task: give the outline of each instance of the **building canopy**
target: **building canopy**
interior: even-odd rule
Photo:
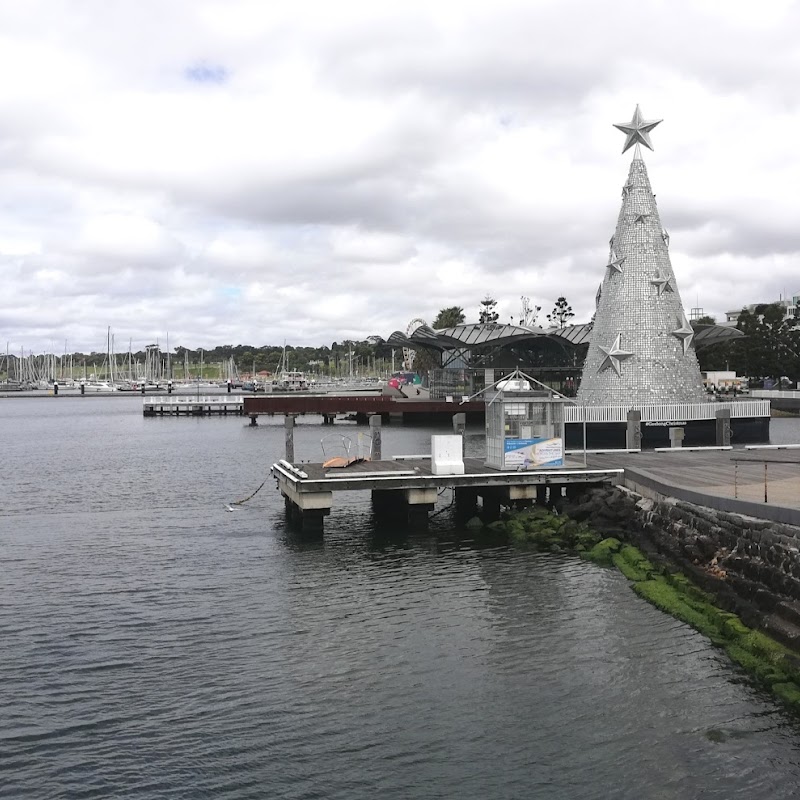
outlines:
[[[554,329],[547,329],[499,323],[473,323],[437,330],[422,324],[409,334],[397,330],[388,337],[387,342],[390,346],[414,349],[425,348],[441,352],[452,350],[468,350],[473,351],[509,347],[524,343],[529,348],[546,347],[548,343],[556,343],[578,349],[588,347],[593,327],[591,323],[572,325]],[[698,349],[742,337],[742,332],[734,328],[718,325],[698,326],[695,333],[694,346]]]

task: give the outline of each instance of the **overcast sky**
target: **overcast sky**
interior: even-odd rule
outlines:
[[[419,2],[131,0],[0,0],[0,337],[13,350],[103,350],[110,325],[119,351],[156,341],[195,348],[226,344],[323,344],[404,329],[414,317],[430,322],[442,306],[461,305],[474,322],[483,296],[495,296],[502,321],[519,317],[522,294],[543,307],[540,322],[563,293],[581,322],[589,320],[607,259],[632,151],[621,155],[624,137],[611,123],[629,121],[638,102],[646,119],[665,119],[651,134],[655,152],[644,152],[684,305],[723,318],[726,310],[800,291],[800,11],[794,2],[682,1],[597,3],[592,0]]]

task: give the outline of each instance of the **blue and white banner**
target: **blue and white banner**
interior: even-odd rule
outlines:
[[[530,469],[563,466],[564,456],[563,438],[518,439],[504,439],[504,467],[508,469]]]

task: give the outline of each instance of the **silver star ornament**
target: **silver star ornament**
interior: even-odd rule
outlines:
[[[621,334],[618,333],[612,346],[608,348],[598,345],[598,349],[606,355],[601,363],[598,372],[610,366],[614,369],[617,375],[621,377],[621,361],[634,355],[633,352],[622,350],[620,346],[621,342]]]
[[[614,127],[626,134],[626,140],[622,152],[626,152],[632,145],[641,143],[653,151],[653,148],[649,134],[662,120],[644,120],[637,104],[634,114],[630,123],[624,123],[614,124]]]
[[[627,257],[617,257],[615,253],[612,250],[611,258],[609,262],[606,266],[606,268],[619,273],[623,273],[622,265],[625,261]]]
[[[656,287],[658,296],[661,296],[663,292],[675,292],[671,282],[672,278],[668,277],[662,276],[660,269],[657,269],[655,277],[649,282]]]
[[[677,316],[679,327],[670,333],[681,341],[684,355],[686,355],[694,337],[694,332],[684,312]]]

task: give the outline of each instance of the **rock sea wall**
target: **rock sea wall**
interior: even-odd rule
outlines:
[[[715,510],[651,493],[649,498],[621,487],[593,489],[562,508],[574,521],[587,523],[592,529],[613,533],[622,532],[625,539],[635,544],[656,561],[677,566],[696,583],[714,596],[718,605],[741,616],[747,625],[762,630],[800,652],[800,528],[783,524]]]
[[[800,627],[794,597],[783,592],[796,590],[794,531],[747,517],[719,513],[668,498],[647,498],[620,487],[591,490],[575,502],[559,498],[553,511],[540,506],[506,513],[503,518],[484,528],[477,518],[474,525],[494,537],[502,535],[514,544],[548,552],[571,552],[599,564],[616,567],[631,583],[632,590],[658,608],[695,628],[765,687],[796,711],[800,713]],[[602,531],[616,535],[603,537]]]

